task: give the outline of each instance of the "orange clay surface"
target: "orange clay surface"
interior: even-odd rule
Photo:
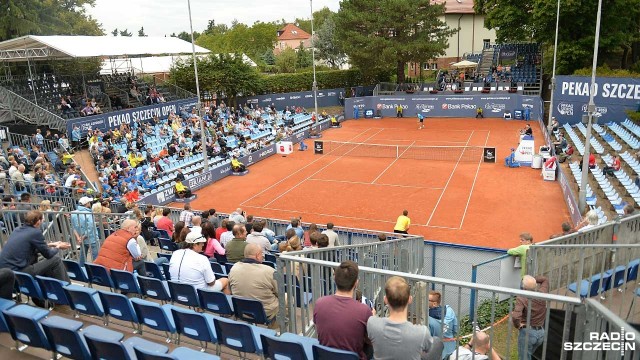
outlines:
[[[540,170],[528,167],[511,169],[504,166],[504,159],[517,144],[519,130],[526,124],[522,121],[507,121],[500,119],[478,119],[426,118],[424,129],[418,131],[416,118],[386,118],[379,120],[355,120],[344,122],[342,128],[325,130],[321,140],[328,140],[383,144],[425,146],[496,146],[496,163],[473,162],[450,159],[442,161],[319,155],[313,154],[313,139],[306,139],[309,149],[304,152],[296,151],[286,157],[275,155],[250,167],[248,175],[241,177],[231,176],[197,191],[198,197],[192,203],[194,209],[203,210],[211,208],[228,213],[240,207],[253,216],[287,220],[295,216],[302,216],[304,222],[323,224],[331,222],[338,226],[385,231],[392,231],[397,217],[404,209],[408,209],[411,222],[409,233],[422,235],[428,240],[497,248],[509,248],[519,245],[520,232],[530,232],[537,243],[560,231],[560,224],[570,219],[558,182],[542,181]],[[532,123],[537,148],[542,144],[539,126]]]

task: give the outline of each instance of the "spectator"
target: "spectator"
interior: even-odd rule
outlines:
[[[252,244],[250,243],[256,244],[262,249],[264,254],[268,253],[271,249],[271,244],[266,236],[263,235],[262,232],[264,224],[260,221],[253,222],[252,230],[251,234],[247,234],[246,240],[247,244]]]
[[[533,243],[533,238],[530,233],[525,232],[520,234],[520,245],[516,247],[507,250],[507,254],[513,256],[517,257],[515,263],[514,267],[521,267],[521,277],[524,277],[526,274],[526,267],[527,253],[529,248]]]
[[[628,204],[624,206],[623,210],[624,214],[623,213],[622,218],[633,216],[635,212],[633,205],[629,204]]]
[[[175,230],[173,222],[169,217],[171,210],[168,208],[166,208],[162,210],[162,216],[157,222],[157,229],[163,230],[166,231],[171,238]]]
[[[324,235],[319,232],[315,232],[311,234],[310,235],[310,246],[304,248],[303,250],[313,250],[318,248],[318,242]]]
[[[193,216],[191,220],[192,225],[191,230],[191,231],[196,233],[200,233],[202,232],[202,228],[201,226],[202,222],[202,218],[199,216]]]
[[[444,344],[442,355],[442,360],[447,358],[456,350],[456,342],[455,337],[458,335],[459,325],[457,317],[453,309],[447,305],[442,306],[442,297],[440,292],[436,291],[431,291],[429,294],[429,327],[431,331],[431,335],[440,337]]]
[[[66,269],[63,264],[61,257],[58,256],[59,250],[65,250],[71,247],[70,243],[62,242],[54,242],[46,243],[41,229],[41,225],[43,221],[43,214],[39,211],[35,211],[26,212],[24,223],[13,231],[4,245],[0,254],[0,269],[7,268],[14,271],[19,271],[27,273],[33,276],[40,275],[55,278],[59,280],[70,282]],[[38,306],[45,305],[36,299],[32,299]],[[44,256],[43,260],[38,261],[38,254]]]
[[[276,317],[279,305],[277,284],[274,278],[275,269],[261,264],[264,259],[263,253],[259,246],[255,244],[247,244],[244,248],[242,261],[234,264],[229,274],[229,284],[232,293],[236,296],[244,297],[254,299],[260,301],[263,305],[268,320],[273,323]],[[236,225],[245,230],[241,225]]]
[[[418,360],[422,359],[429,360],[442,360],[443,344],[441,340],[430,335],[428,327],[423,325],[415,325],[408,321],[408,306],[413,300],[410,294],[410,287],[406,280],[398,276],[393,276],[386,281],[384,302],[388,307],[390,316],[383,318],[372,316],[368,318],[366,330],[374,351],[374,360],[391,360],[395,359]]]
[[[330,222],[328,223],[327,224],[327,230],[323,231],[322,234],[326,234],[329,239],[329,247],[340,246],[341,244],[339,239],[339,235],[333,230],[334,226],[334,224]]]
[[[291,222],[290,223],[287,228],[287,230],[292,229],[293,229],[298,237],[298,238],[303,239],[304,237],[304,231],[300,223],[301,218],[292,218]]]
[[[226,252],[225,248],[220,245],[219,241],[215,237],[215,230],[213,224],[210,222],[205,222],[202,227],[202,235],[208,240],[205,250],[204,254],[209,257],[214,257],[216,253],[221,256],[225,256]]]
[[[22,193],[20,196],[20,200],[15,206],[15,210],[19,210],[23,211],[19,214],[19,216],[21,223],[25,223],[25,217],[28,211],[32,210],[31,199],[31,194],[27,193]]]
[[[563,233],[555,234],[551,235],[550,239],[551,239],[567,235],[575,232],[575,231],[569,222],[564,222],[561,224],[562,232]]]
[[[379,241],[382,242],[387,240],[387,235],[383,233],[379,233],[377,236]]]
[[[104,266],[108,269],[114,269],[132,272],[135,270],[140,274],[146,274],[144,262],[139,260],[143,259],[137,241],[137,237],[141,232],[141,225],[137,220],[131,219],[127,219],[122,222],[121,228],[106,238],[104,243],[99,251],[98,256],[94,263]]]
[[[216,227],[215,233],[215,237],[218,241],[222,240],[220,238],[223,233],[227,231],[226,226],[228,221],[227,219],[223,219],[220,223],[219,227]]]
[[[193,285],[196,289],[205,289],[215,291],[221,291],[228,295],[230,294],[228,280],[224,278],[216,280],[208,258],[200,253],[204,251],[207,240],[201,233],[192,232],[187,235],[185,242],[185,248],[174,252],[171,257],[169,271],[172,279],[179,282]]]
[[[247,244],[246,240],[247,234],[246,229],[243,225],[239,224],[235,224],[232,229],[233,239],[225,245],[227,260],[230,262],[236,262],[241,261],[244,255],[244,250]]]
[[[86,256],[90,250],[92,260],[95,261],[98,255],[100,245],[98,241],[98,227],[91,209],[89,207],[93,199],[88,197],[81,197],[78,202],[77,210],[71,214],[71,221],[76,241],[76,245],[80,247],[79,262],[81,265],[85,263]]]
[[[408,216],[408,212],[407,210],[403,210],[403,214],[398,217],[396,224],[394,228],[394,233],[408,234],[409,227],[411,222],[409,217]]]
[[[615,176],[615,172],[619,171],[621,168],[621,164],[620,159],[618,155],[615,155],[613,160],[611,164],[611,166],[605,166],[603,169],[603,173],[609,176]]]
[[[192,221],[193,216],[194,218],[194,213],[192,212],[190,204],[188,204],[188,203],[184,205],[184,210],[180,213],[179,218],[179,220],[184,222],[186,226],[190,228],[193,226]]]
[[[334,295],[325,296],[317,300],[313,315],[313,320],[316,326],[318,340],[321,345],[354,352],[358,354],[361,360],[369,359],[371,350],[367,334],[367,321],[375,311],[354,299],[354,292],[358,284],[358,265],[352,261],[344,261],[336,268],[334,277],[337,290]],[[369,345],[369,350],[365,351],[366,345]]]
[[[599,219],[598,215],[596,210],[591,210],[586,213],[584,218],[583,219],[576,227],[577,231],[582,232],[583,232],[592,228],[598,225]]]
[[[172,242],[176,243],[176,244],[180,243],[180,237],[184,228],[186,228],[186,227],[183,221],[180,221],[175,224],[175,230],[171,238]]]
[[[329,243],[329,240],[327,235],[325,234],[321,234],[317,241],[318,248],[324,248],[328,247]]]
[[[212,223],[216,229],[219,227],[219,222],[217,214],[216,209],[212,208],[208,211],[209,214],[208,221]]]
[[[226,231],[221,234],[220,237],[220,244],[226,248],[228,243],[234,238],[233,233],[233,229],[235,225],[235,221],[227,220],[226,225]]]
[[[182,180],[176,179],[175,187],[175,191],[178,198],[189,199],[192,197],[192,193],[190,189],[186,186],[183,184]]]
[[[545,332],[544,327],[547,308],[546,307],[546,300],[526,298],[522,296],[518,296],[511,316],[512,322],[515,328],[519,330],[518,339],[518,353],[520,359],[530,360],[533,353],[544,342]],[[543,276],[538,276],[534,277],[527,275],[522,279],[522,285],[524,290],[535,291],[542,293],[547,293],[549,289],[548,279]],[[530,310],[530,317],[527,319]],[[527,307],[530,303],[530,309]]]
[[[0,298],[4,299],[11,300],[13,295],[15,282],[15,274],[11,269],[7,268],[0,268]]]
[[[241,208],[237,208],[231,215],[230,213],[229,219],[237,224],[244,224],[247,222],[245,216],[246,216],[246,212],[244,212]]]
[[[459,346],[457,351],[451,354],[448,360],[501,360],[500,357],[492,346],[489,335],[481,331],[476,331],[469,342],[463,346]]]

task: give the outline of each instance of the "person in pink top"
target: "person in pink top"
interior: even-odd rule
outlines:
[[[170,213],[170,209],[166,208],[165,207],[162,214],[163,216],[158,220],[157,225],[157,229],[166,230],[170,238],[173,234],[174,230],[174,225],[171,219],[168,217]]]
[[[214,256],[214,254],[225,255],[225,250],[218,241],[215,237],[215,229],[214,225],[210,222],[205,222],[202,226],[202,235],[207,239],[207,243],[206,248],[204,252],[205,255],[210,258]]]

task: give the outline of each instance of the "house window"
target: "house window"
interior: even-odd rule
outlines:
[[[423,63],[422,66],[423,64],[422,69],[425,70],[429,70],[430,66],[430,64],[428,63]]]
[[[431,65],[431,69],[433,70],[437,70],[438,69],[437,64],[438,63],[432,63]]]

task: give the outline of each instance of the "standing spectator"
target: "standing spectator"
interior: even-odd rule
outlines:
[[[200,254],[204,249],[208,240],[200,233],[191,232],[185,239],[185,248],[174,252],[171,257],[169,271],[172,279],[179,282],[193,285],[196,289],[205,289],[215,291],[221,291],[228,295],[230,294],[228,283],[228,279],[223,278],[216,280],[215,276],[212,270],[209,260],[206,256]]]
[[[545,332],[544,328],[546,312],[546,300],[532,299],[518,296],[512,314],[512,322],[515,328],[519,330],[518,339],[518,349],[519,359],[524,360],[530,360],[533,353],[544,342]],[[541,292],[542,293],[547,293],[549,289],[548,279],[543,276],[538,276],[534,277],[527,275],[523,278],[522,285],[524,290]],[[530,317],[527,323],[527,317],[530,310]],[[531,308],[527,309],[529,303]]]
[[[104,266],[108,269],[114,269],[132,272],[136,269],[139,274],[146,274],[144,262],[139,260],[143,259],[137,241],[137,237],[141,232],[141,225],[137,220],[131,219],[127,219],[122,222],[121,228],[106,238],[104,243],[99,251],[98,256],[94,263]]]
[[[237,262],[243,259],[244,253],[244,249],[247,244],[246,239],[247,235],[246,228],[241,224],[235,224],[232,229],[233,239],[225,245],[227,260],[230,262]]]
[[[456,342],[455,337],[458,335],[459,325],[456,314],[450,306],[446,305],[443,306],[441,302],[442,298],[441,293],[437,291],[431,291],[429,294],[429,327],[431,331],[431,335],[440,337],[444,344],[444,349],[442,353],[442,360],[447,358],[456,350]]]
[[[492,346],[489,335],[481,331],[476,331],[469,342],[463,346],[459,346],[457,351],[451,354],[448,360],[501,360],[500,357]]]
[[[172,237],[175,229],[172,221],[169,217],[171,210],[168,208],[164,208],[162,211],[162,218],[158,219],[156,228],[161,230],[165,230],[168,233],[169,237]]]
[[[327,224],[327,230],[323,231],[322,234],[326,234],[329,239],[329,247],[340,246],[341,244],[339,239],[339,235],[333,230],[334,226],[334,224],[330,222],[328,223]]]
[[[521,270],[521,277],[524,277],[526,274],[526,266],[527,252],[529,248],[533,243],[533,238],[530,233],[524,233],[520,234],[520,243],[522,244],[517,247],[513,248],[507,250],[507,254],[512,256],[516,256],[517,258],[515,267],[520,266]]]
[[[184,222],[186,226],[190,228],[193,226],[192,221],[194,214],[191,210],[191,207],[189,203],[184,204],[184,210],[180,213],[179,218],[179,220]]]
[[[81,131],[78,125],[73,126],[72,135],[72,146],[75,150],[80,148],[82,136]]]
[[[394,233],[408,234],[408,232],[411,222],[409,217],[408,216],[408,210],[404,209],[402,214],[398,218],[396,224],[394,228]]]
[[[268,320],[273,323],[276,317],[279,305],[277,284],[274,278],[275,269],[261,264],[264,259],[263,252],[257,244],[247,244],[243,251],[243,260],[234,264],[229,273],[229,284],[231,291],[234,295],[254,299],[260,301],[263,305]],[[236,225],[244,230],[247,230],[241,225]]]
[[[92,260],[95,261],[98,255],[100,245],[98,242],[98,227],[91,209],[89,207],[93,199],[88,197],[81,197],[78,202],[77,210],[71,214],[71,222],[73,227],[74,235],[76,239],[76,245],[80,246],[79,264],[84,264],[87,255],[90,250]]]
[[[408,321],[408,305],[413,301],[410,292],[410,287],[406,280],[398,276],[393,276],[386,281],[384,302],[388,307],[390,316],[383,318],[373,316],[368,319],[367,326],[367,333],[373,346],[375,360],[391,360],[395,359],[418,360],[422,359],[429,360],[442,360],[443,342],[438,338],[432,337],[427,326],[421,325],[415,325]]]
[[[319,341],[321,345],[354,352],[358,354],[361,360],[370,359],[370,354],[365,354],[365,345],[369,344],[367,333],[367,321],[375,311],[354,299],[354,292],[358,283],[358,265],[352,261],[343,261],[337,269],[336,267],[334,276],[337,290],[334,295],[325,296],[317,300],[314,310],[313,319],[316,326]]]
[[[39,211],[29,211],[25,216],[25,222],[13,231],[4,245],[0,254],[0,269],[6,268],[27,273],[33,276],[40,275],[50,277],[69,282],[70,280],[61,258],[58,254],[60,250],[65,250],[71,247],[70,243],[62,242],[54,242],[46,243],[41,228],[43,220],[43,214]],[[42,255],[45,259],[38,261],[38,255]],[[34,298],[36,304],[41,305],[45,305]]]

